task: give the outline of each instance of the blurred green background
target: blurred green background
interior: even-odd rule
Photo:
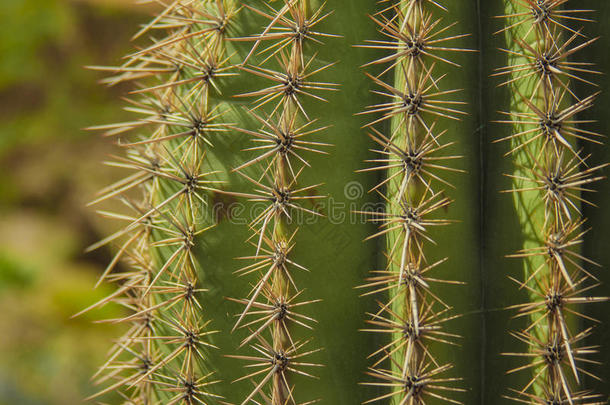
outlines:
[[[109,307],[76,319],[69,318],[110,291],[108,285],[93,290],[94,283],[110,258],[110,250],[84,255],[84,248],[108,232],[93,210],[84,206],[98,188],[112,180],[114,173],[99,163],[112,151],[112,144],[97,134],[82,131],[83,127],[120,120],[119,96],[126,91],[118,87],[108,90],[96,83],[101,75],[82,69],[84,65],[117,63],[130,48],[129,38],[139,23],[148,19],[147,7],[135,6],[131,0],[72,1],[68,0],[0,0],[0,174],[0,405],[76,404],[93,391],[89,380],[96,367],[101,365],[110,341],[121,332],[108,325],[91,323],[95,319],[112,317],[118,309]]]

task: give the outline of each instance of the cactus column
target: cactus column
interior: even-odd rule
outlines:
[[[527,370],[532,374],[527,384],[509,396],[513,400],[553,403],[592,403],[602,398],[583,389],[584,376],[596,378],[590,367],[596,362],[587,357],[597,353],[597,348],[585,345],[592,328],[581,328],[583,321],[592,319],[581,313],[583,304],[607,301],[606,297],[590,297],[590,290],[596,286],[595,262],[579,253],[586,227],[581,211],[591,184],[601,179],[597,172],[605,165],[592,167],[587,164],[588,157],[581,152],[580,142],[600,143],[600,135],[582,127],[588,122],[579,119],[578,115],[592,106],[597,94],[581,98],[572,89],[574,81],[591,85],[591,76],[597,73],[589,63],[574,62],[572,58],[579,51],[592,43],[574,23],[591,22],[586,16],[587,10],[574,9],[576,2],[545,0],[534,2],[507,1],[505,15],[508,62],[508,66],[499,70],[498,75],[504,76],[512,92],[511,110],[503,122],[512,125],[512,133],[503,139],[512,143],[509,154],[513,156],[517,168],[512,175],[515,209],[525,237],[524,248],[511,257],[523,258],[525,274],[522,280],[513,280],[529,293],[530,302],[516,306],[522,316],[530,317],[527,328],[513,334],[528,348],[525,353],[507,353],[522,358],[527,362],[510,372]]]
[[[454,187],[446,178],[447,174],[461,172],[454,163],[460,156],[448,152],[455,142],[445,142],[446,131],[439,128],[444,120],[458,122],[466,115],[461,109],[465,103],[454,100],[457,91],[444,88],[444,74],[438,73],[437,64],[460,66],[451,60],[455,54],[469,51],[450,44],[468,35],[450,33],[454,25],[445,25],[436,14],[447,10],[437,2],[401,1],[380,11],[373,19],[386,39],[382,41],[370,41],[365,47],[387,50],[390,54],[367,64],[384,68],[374,76],[368,75],[386,99],[382,103],[370,106],[364,114],[375,114],[375,118],[366,126],[372,140],[377,143],[379,157],[369,160],[374,166],[362,171],[382,171],[384,178],[373,190],[380,192],[387,203],[385,212],[366,212],[381,229],[370,238],[385,236],[387,265],[384,271],[376,271],[365,286],[373,290],[369,293],[390,294],[371,316],[369,331],[392,337],[372,354],[376,359],[368,374],[378,381],[366,384],[388,388],[390,392],[376,397],[368,402],[390,399],[394,404],[419,404],[434,400],[457,403],[465,391],[455,384],[464,377],[448,374],[453,364],[440,362],[438,344],[456,346],[459,336],[445,329],[445,324],[455,318],[450,305],[440,295],[439,285],[462,284],[457,281],[440,279],[434,272],[448,259],[431,260],[435,255],[434,228],[451,223],[443,217],[451,201],[445,194],[445,189]],[[390,85],[381,79],[386,76],[394,78]],[[454,271],[452,278],[468,274]],[[449,252],[439,245],[440,251]]]

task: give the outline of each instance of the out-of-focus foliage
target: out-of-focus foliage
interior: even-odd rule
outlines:
[[[90,377],[101,363],[111,340],[121,333],[112,324],[94,324],[91,320],[118,317],[123,313],[119,307],[109,307],[74,319],[70,317],[111,292],[110,287],[91,289],[108,260],[109,250],[88,256],[82,253],[85,247],[105,233],[104,225],[85,204],[99,187],[112,179],[113,173],[98,164],[113,150],[109,142],[80,129],[88,125],[116,120],[120,110],[115,103],[123,89],[108,91],[95,83],[99,75],[83,69],[84,65],[115,61],[130,48],[129,38],[137,24],[147,17],[127,1],[1,0],[0,5],[0,141],[0,309],[0,404],[76,404],[96,389],[90,385]]]

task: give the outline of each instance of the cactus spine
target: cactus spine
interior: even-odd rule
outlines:
[[[587,294],[598,284],[593,269],[598,264],[578,253],[586,232],[580,206],[588,203],[583,193],[589,191],[589,185],[603,178],[596,173],[604,166],[589,167],[577,143],[582,142],[600,143],[598,134],[580,127],[587,122],[578,119],[578,114],[592,106],[597,94],[581,98],[573,92],[572,85],[575,81],[590,84],[591,75],[598,73],[591,68],[592,64],[572,61],[573,55],[593,42],[582,33],[582,28],[572,28],[573,23],[591,22],[585,15],[591,10],[572,9],[576,3],[565,0],[506,1],[506,32],[508,65],[498,71],[512,91],[511,109],[503,122],[512,125],[512,134],[504,139],[510,141],[511,149],[508,154],[514,156],[516,168],[512,176],[515,207],[525,236],[525,242],[522,250],[510,256],[524,259],[524,280],[512,280],[529,293],[530,302],[515,306],[520,316],[529,318],[529,326],[513,335],[528,347],[526,353],[506,353],[526,359],[527,363],[509,372],[528,370],[533,374],[527,384],[506,397],[522,403],[590,404],[605,403],[599,396],[582,389],[585,376],[597,378],[587,367],[597,362],[587,357],[597,352],[596,346],[588,346],[585,342],[593,328],[581,328],[582,321],[591,319],[580,312],[583,304],[606,301],[607,297],[592,297]]]

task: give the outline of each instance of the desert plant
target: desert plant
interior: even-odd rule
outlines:
[[[128,404],[224,403],[288,405],[322,400],[331,403],[388,402],[397,404],[474,403],[490,397],[499,402],[498,384],[508,399],[530,403],[602,403],[602,398],[578,387],[591,372],[580,367],[581,356],[595,351],[582,341],[589,336],[589,328],[578,333],[581,302],[606,301],[604,297],[581,297],[596,284],[587,259],[577,250],[583,236],[580,208],[582,187],[601,179],[602,164],[588,167],[575,139],[595,137],[575,115],[591,105],[595,97],[578,98],[572,82],[594,72],[590,65],[571,61],[572,55],[592,43],[572,22],[584,22],[580,12],[565,10],[566,0],[498,2],[468,5],[430,0],[323,2],[316,0],[251,1],[225,0],[177,0],[168,4],[156,0],[156,16],[136,33],[134,40],[147,35],[152,39],[115,67],[93,67],[111,73],[105,84],[133,83],[126,110],[140,116],[129,122],[93,127],[116,139],[125,152],[107,163],[130,174],[101,191],[92,204],[116,204],[100,214],[126,225],[89,249],[116,244],[115,255],[99,280],[117,284],[117,291],[90,308],[115,302],[125,307],[125,330],[95,377],[101,388],[94,398],[113,395]],[[506,34],[507,65],[499,70],[512,101],[509,114],[511,153],[517,168],[511,176],[515,216],[504,215],[513,247],[525,241],[516,257],[524,258],[526,277],[517,284],[527,292],[528,303],[515,307],[532,323],[515,335],[531,347],[512,345],[509,351],[527,360],[517,369],[530,371],[522,388],[511,394],[500,367],[488,367],[488,353],[500,354],[500,346],[487,345],[486,333],[506,335],[505,326],[486,327],[487,319],[496,319],[484,299],[488,270],[483,245],[503,246],[486,232],[484,196],[494,183],[482,169],[501,165],[481,154],[486,141],[477,122],[487,122],[482,97],[487,50],[482,21],[495,10],[506,15],[498,32]]]

